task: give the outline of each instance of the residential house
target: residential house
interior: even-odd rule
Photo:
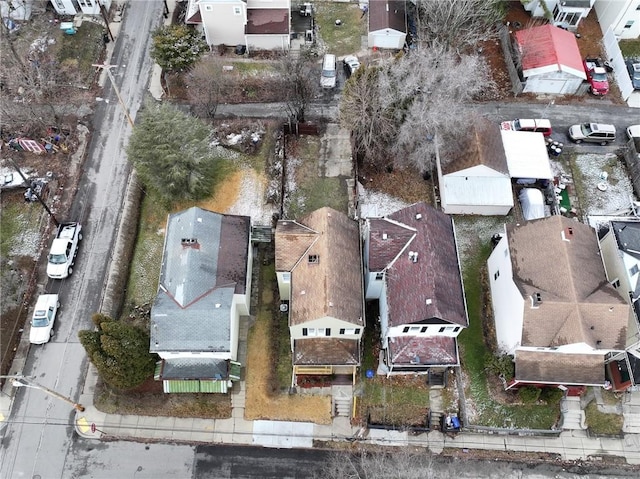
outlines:
[[[468,319],[456,243],[454,224],[449,216],[422,202],[411,205],[383,218],[366,218],[363,226],[365,281],[365,295],[367,300],[378,300],[381,337],[382,360],[378,372],[388,374],[424,374],[441,375],[460,363],[456,336],[468,325]]]
[[[461,148],[461,153],[442,167],[437,154],[438,179],[442,211],[449,214],[496,215],[507,215],[514,205],[513,193],[506,158],[498,125],[485,120],[474,124],[472,131],[464,140],[467,144]]]
[[[619,295],[607,279],[599,252],[596,234],[590,226],[559,215],[505,226],[505,231],[488,259],[488,272],[497,344],[501,352],[515,357],[515,377],[506,383],[507,390],[527,385],[557,387],[569,389],[569,394],[580,394],[586,386],[607,386],[606,365],[618,354],[624,351],[630,307]]]
[[[524,92],[552,94],[575,94],[586,79],[580,51],[574,34],[560,28],[548,24],[527,29],[517,31],[515,36],[521,59],[522,74],[526,81]]]
[[[369,23],[368,44],[369,48],[386,49],[393,49],[398,50],[403,48],[405,44],[407,33],[406,2],[403,0],[370,0],[368,13],[369,17]]]
[[[636,39],[640,37],[640,0],[596,0],[593,7],[596,12],[603,35],[610,27],[617,39]]]
[[[579,25],[581,20],[587,17],[596,0],[530,0],[523,2],[525,10],[529,11],[533,17],[542,18],[548,18],[555,26],[575,32]]]
[[[293,361],[292,386],[302,386],[307,379],[323,376],[329,381],[332,377],[335,382],[352,385],[361,362],[361,340],[365,325],[364,312],[362,268],[358,224],[342,213],[326,206],[313,212],[298,221],[278,220],[275,233],[276,267],[280,298],[288,307],[288,320]]]
[[[240,365],[237,361],[240,317],[249,315],[251,284],[252,250],[250,243],[250,217],[219,214],[196,207],[192,208],[168,216],[158,292],[151,309],[150,340],[150,352],[158,354],[161,359],[156,369],[156,380],[163,380],[164,392],[193,392],[226,393],[232,381],[239,379]]]
[[[640,219],[635,217],[612,218],[599,228],[598,235],[601,252],[608,281],[632,307],[628,323],[626,351],[616,356],[614,361],[609,364],[608,374],[615,390],[623,390],[630,386],[640,385],[640,233]]]
[[[104,11],[108,12],[111,6],[111,0],[50,0],[51,4],[59,15],[75,15],[79,13],[86,15],[101,15],[101,8],[104,7]]]
[[[202,28],[207,43],[211,46],[218,45],[245,46],[247,51],[260,50],[288,50],[290,45],[291,0],[189,0],[185,22]]]

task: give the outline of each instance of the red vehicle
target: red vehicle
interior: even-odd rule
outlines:
[[[597,58],[586,58],[584,61],[584,68],[590,87],[591,93],[598,96],[606,95],[609,91],[609,86],[606,69],[602,61]]]

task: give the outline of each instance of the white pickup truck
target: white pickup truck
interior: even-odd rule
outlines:
[[[81,225],[76,222],[66,222],[59,225],[55,239],[53,241],[48,257],[47,272],[47,276],[53,279],[63,279],[72,274],[73,267],[78,250],[80,240],[82,240]]]

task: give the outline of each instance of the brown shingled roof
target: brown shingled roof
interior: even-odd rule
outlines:
[[[456,339],[452,337],[440,336],[418,337],[420,336],[398,336],[392,338],[389,342],[389,351],[394,365],[430,365],[434,366],[439,365],[453,366],[458,365],[458,356],[457,352]]]
[[[388,28],[404,33],[407,33],[406,19],[405,1],[389,0],[369,0],[369,31],[372,32]]]
[[[359,340],[354,340],[331,338],[307,338],[294,340],[293,365],[360,365],[360,355]]]
[[[393,223],[386,225],[381,221],[374,222],[375,232],[370,232],[370,238],[376,239],[370,245],[370,257],[390,257],[381,234],[387,226],[394,223],[405,225],[408,231],[415,230],[415,234],[403,252],[387,265],[387,296],[390,326],[415,323],[426,323],[436,320],[460,325],[466,327],[468,322],[456,247],[453,223],[449,216],[422,202],[407,207],[392,214],[387,218]],[[409,255],[409,251],[417,253],[417,261],[413,262]]]
[[[522,346],[551,347],[577,343],[585,343],[596,349],[624,349],[630,307],[607,281],[599,250],[595,233],[591,227],[558,215],[539,220],[509,225],[507,231],[515,284],[525,298]],[[533,308],[531,297],[538,294],[542,302]]]
[[[546,351],[516,350],[516,359],[515,379],[521,381],[550,383],[557,384],[603,385],[605,381],[605,375],[604,356],[593,354],[577,354],[557,353]]]
[[[448,174],[480,165],[484,165],[494,170],[507,175],[509,174],[507,161],[499,126],[487,120],[482,120],[474,123],[473,130],[460,140],[465,141],[465,146],[459,150],[463,152],[443,167],[443,173]]]
[[[334,317],[358,325],[364,325],[362,273],[358,224],[344,214],[328,207],[324,207],[313,212],[298,222],[279,221],[276,230],[276,263],[278,271],[287,271],[286,267],[291,267],[291,276],[290,325],[302,324],[315,319],[326,317]],[[314,258],[317,262],[311,262],[310,257]]]
[[[289,34],[289,9],[247,9],[247,22],[245,29],[245,34]]]

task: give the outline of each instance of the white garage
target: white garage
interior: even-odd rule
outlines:
[[[368,44],[369,48],[388,49],[402,49],[406,41],[407,27],[407,23],[405,5],[404,1],[371,0],[369,3],[369,25]]]

